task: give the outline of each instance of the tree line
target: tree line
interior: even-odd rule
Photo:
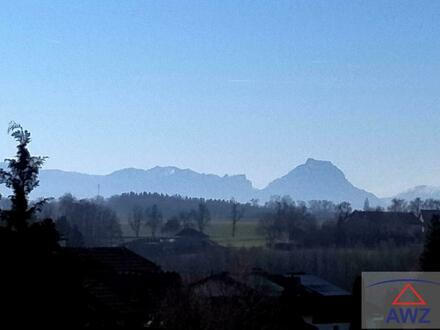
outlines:
[[[258,221],[258,232],[264,236],[268,246],[273,246],[278,242],[280,246],[284,243],[289,243],[290,247],[299,246],[312,247],[324,246],[347,247],[359,245],[369,247],[387,244],[401,245],[411,243],[422,243],[423,235],[420,227],[419,232],[408,230],[406,223],[401,225],[392,223],[386,224],[379,221],[365,223],[361,221],[354,223],[346,223],[353,210],[350,204],[346,202],[336,204],[330,201],[321,201],[317,200],[308,202],[294,201],[288,196],[283,197],[277,196],[265,204],[266,212]],[[404,217],[398,213],[413,213],[416,218],[420,217],[421,210],[426,209],[440,210],[440,201],[434,199],[422,200],[418,198],[408,202],[401,199],[393,199],[387,208],[377,207],[371,208],[367,199],[365,202],[364,211],[376,212],[376,216],[380,217],[381,212],[399,212],[393,215],[397,219]]]
[[[113,201],[119,197],[115,196],[108,200],[101,198],[78,200],[69,193],[57,199],[50,201],[43,206],[39,216],[56,219],[57,229],[68,246],[101,246],[114,245],[122,242],[123,237],[121,227],[121,220],[114,208]],[[156,204],[151,205],[139,203],[134,203],[130,211],[125,218],[134,238],[140,238],[144,228],[148,230],[152,238],[162,235],[173,235],[185,228],[193,228],[204,233],[212,218],[209,201],[202,199],[197,199],[198,203],[195,208],[185,208],[176,214],[167,218],[163,215],[168,213]],[[245,213],[245,206],[233,200],[224,203],[230,207],[230,213],[232,224],[232,234],[234,237],[236,224],[240,221]],[[159,196],[165,200],[168,198],[157,194],[128,194],[121,197],[154,197]]]

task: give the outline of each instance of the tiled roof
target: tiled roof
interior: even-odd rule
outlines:
[[[100,247],[98,248],[67,248],[66,251],[83,260],[97,263],[120,274],[129,273],[145,273],[160,272],[161,270],[159,266],[150,261],[123,247]]]
[[[321,278],[314,275],[304,274],[299,275],[294,275],[292,276],[300,279],[300,285],[309,291],[317,293],[322,296],[347,296],[351,294],[347,291],[342,289]]]
[[[236,280],[226,272],[222,272],[224,273],[214,274],[194,283],[189,285],[192,291],[199,295],[204,296],[214,297],[235,296],[247,295],[253,292],[251,288],[244,284]]]
[[[272,289],[272,293],[279,292],[283,290],[289,291],[293,289],[295,291],[302,287],[307,292],[317,294],[321,296],[350,296],[349,292],[317,276],[303,273],[293,273],[282,275],[268,273],[258,269],[253,271],[250,275],[255,278],[260,278],[265,280],[259,284],[264,284],[269,289]],[[269,287],[268,283],[273,283],[272,288]]]

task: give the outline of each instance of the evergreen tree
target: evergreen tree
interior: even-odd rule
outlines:
[[[370,211],[370,205],[369,200],[370,199],[366,198],[364,204],[363,210],[366,211]]]
[[[9,198],[9,208],[1,211],[0,215],[2,223],[0,227],[0,304],[2,308],[2,316],[0,320],[0,328],[8,328],[13,323],[17,328],[40,327],[50,327],[61,324],[68,318],[74,323],[81,318],[79,311],[73,318],[71,310],[76,309],[79,305],[83,306],[80,290],[80,280],[74,277],[66,259],[58,244],[59,235],[52,220],[48,219],[37,221],[36,213],[45,202],[45,199],[32,205],[29,201],[29,195],[38,184],[38,173],[46,158],[32,156],[27,148],[31,140],[29,132],[17,124],[11,122],[8,131],[17,142],[17,153],[15,158],[6,160],[8,169],[0,169],[0,183],[5,185],[13,191]]]
[[[11,210],[2,211],[2,220],[6,221],[7,228],[19,232],[28,228],[30,221],[38,210],[39,210],[46,201],[45,199],[29,207],[29,195],[33,189],[37,187],[39,183],[38,177],[39,171],[45,161],[46,157],[32,156],[28,149],[28,145],[31,141],[31,135],[29,131],[25,130],[18,124],[13,122],[9,125],[8,132],[18,142],[17,149],[17,153],[15,159],[8,159],[4,160],[8,163],[8,172],[0,168],[0,183],[4,184],[14,192],[10,195],[11,206]]]

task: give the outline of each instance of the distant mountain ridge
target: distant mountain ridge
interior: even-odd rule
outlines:
[[[265,200],[269,198],[273,195],[289,195],[295,200],[330,200],[336,202],[348,201],[355,207],[362,207],[367,197],[371,205],[381,205],[380,199],[371,193],[353,186],[346,178],[343,172],[329,161],[322,161],[309,158],[306,163],[297,167],[284,176],[271,182],[267,187],[260,191],[260,196]]]
[[[405,191],[394,196],[396,198],[408,200],[412,200],[416,198],[427,199],[440,199],[440,187],[434,186],[424,185],[420,185],[409,189]]]
[[[343,172],[329,161],[324,161],[309,159],[303,164],[298,166],[284,176],[273,181],[262,189],[254,188],[251,181],[247,179],[245,175],[228,175],[220,176],[213,174],[202,174],[189,169],[182,169],[171,166],[162,167],[158,166],[147,170],[132,168],[121,169],[106,175],[95,175],[51,169],[40,171],[40,185],[32,194],[33,198],[44,197],[58,197],[66,193],[70,193],[79,198],[86,198],[100,195],[106,197],[127,192],[154,192],[172,195],[178,194],[182,196],[221,199],[229,199],[233,197],[242,202],[246,202],[253,198],[257,198],[263,202],[269,200],[271,196],[276,195],[282,196],[289,195],[295,200],[330,200],[335,202],[348,201],[355,207],[361,207],[367,197],[371,205],[380,205],[381,201],[373,194],[352,185],[346,178]]]
[[[128,168],[116,171],[106,175],[93,175],[55,170],[42,170],[40,174],[40,185],[35,191],[36,196],[52,196],[57,197],[68,192],[80,198],[91,197],[99,194],[106,197],[125,192],[154,192],[172,195],[178,194],[183,196],[212,198],[217,199],[227,199],[234,197],[240,200],[246,200],[255,190],[245,175],[220,176],[211,174],[203,174],[187,169],[182,169],[175,167],[157,167],[147,170]]]

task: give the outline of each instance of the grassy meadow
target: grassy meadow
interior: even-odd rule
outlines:
[[[265,244],[264,236],[258,235],[256,230],[258,222],[258,219],[253,220],[239,221],[236,226],[236,234],[234,239],[232,236],[232,225],[230,220],[215,220],[211,221],[206,229],[206,232],[212,240],[223,246],[242,247],[258,247],[266,245]],[[128,240],[132,239],[134,234],[128,223],[124,222],[121,226],[124,238]],[[140,237],[148,237],[152,235],[146,226],[142,226]]]
[[[232,226],[231,221],[213,221],[209,226],[206,231],[206,232],[211,238],[213,240],[221,245],[225,246],[242,247],[251,247],[264,246],[265,242],[264,237],[258,234],[256,229],[258,221],[256,218],[254,221],[249,220],[240,222],[237,223],[235,237],[232,237]]]
[[[226,271],[237,273],[250,270],[255,266],[275,273],[304,272],[320,276],[350,291],[354,279],[363,271],[411,271],[418,270],[418,263],[422,246],[418,245],[403,247],[398,247],[391,245],[384,245],[371,248],[356,247],[350,248],[324,247],[308,248],[299,248],[292,251],[278,251],[265,248],[265,241],[263,237],[257,234],[257,218],[253,221],[247,220],[238,223],[236,229],[236,238],[231,237],[232,227],[231,222],[226,220],[212,220],[206,230],[210,238],[223,246],[235,248],[221,251],[207,251],[202,254],[161,257],[153,260],[167,270],[179,272],[185,280],[191,282],[215,272]],[[128,224],[122,224],[124,235],[129,236],[134,235]],[[142,236],[150,237],[149,229],[145,227],[142,230]]]

